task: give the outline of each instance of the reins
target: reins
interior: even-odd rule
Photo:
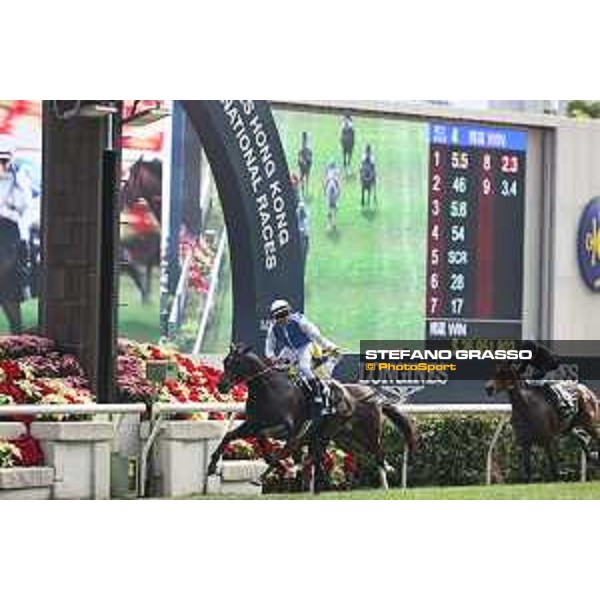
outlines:
[[[262,370],[247,378],[240,379],[237,383],[238,386],[241,383],[248,384],[274,369],[275,368],[271,365]]]

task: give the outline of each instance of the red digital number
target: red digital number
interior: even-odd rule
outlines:
[[[503,155],[501,158],[501,172],[508,174],[514,174],[518,173],[519,167],[519,161],[518,156],[510,155]]]

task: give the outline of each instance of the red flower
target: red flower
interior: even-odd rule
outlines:
[[[333,469],[334,465],[334,460],[332,455],[329,451],[324,454],[323,461],[323,466],[326,471],[329,472]]]
[[[245,384],[241,383],[242,384],[238,384],[232,388],[231,393],[232,396],[235,401],[246,401],[248,394],[247,388]]]
[[[27,402],[27,398],[24,392],[18,387],[8,380],[4,382],[0,382],[0,394],[5,395],[11,397],[15,404],[23,404]]]
[[[164,355],[160,348],[154,346],[150,346],[150,354],[152,359],[157,360],[162,360],[164,359]]]
[[[347,453],[344,458],[344,471],[348,474],[352,474],[356,473],[357,469],[355,461],[353,456],[351,453]]]
[[[9,441],[18,448],[21,456],[18,462],[19,466],[28,467],[44,465],[44,455],[38,440],[28,435],[24,435],[14,440]]]
[[[25,375],[17,362],[13,360],[0,360],[0,371],[3,371],[5,376],[8,381],[13,381],[21,378]]]

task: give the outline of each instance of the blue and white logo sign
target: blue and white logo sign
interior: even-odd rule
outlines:
[[[589,202],[585,208],[580,220],[577,241],[578,260],[582,277],[588,287],[595,292],[600,292],[600,197],[596,197]]]

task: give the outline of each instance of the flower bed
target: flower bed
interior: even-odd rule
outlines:
[[[154,402],[189,403],[205,402],[218,403],[244,402],[247,397],[246,385],[237,385],[229,394],[221,394],[216,387],[223,371],[208,365],[194,360],[172,349],[150,344],[143,344],[126,340],[119,341],[118,385],[120,400],[124,402],[141,401],[150,404]],[[352,455],[334,447],[325,455],[324,466],[334,489],[344,489],[352,486],[356,476],[356,465]],[[264,488],[270,492],[300,490],[306,477],[306,459],[296,463],[291,457],[281,461]],[[231,442],[224,451],[223,459],[231,461],[243,460],[254,461],[276,453],[283,447],[282,441],[268,440],[259,443],[255,438]],[[169,374],[162,384],[153,384],[146,375],[149,364],[156,361],[169,363]],[[205,420],[224,420],[224,413],[212,412],[180,417],[178,419]]]
[[[192,359],[172,349],[156,345],[139,343],[128,340],[120,340],[117,370],[119,398],[121,402],[144,402],[149,405],[155,402],[178,403],[221,402],[228,403],[245,401],[247,397],[246,387],[242,385],[234,387],[229,394],[221,394],[216,388],[222,372],[214,367]],[[168,375],[162,383],[152,383],[147,376],[149,364],[163,362],[168,364]],[[223,420],[224,414],[217,412],[200,414],[184,417],[190,419],[212,419]]]
[[[38,441],[29,435],[25,435],[13,440],[0,440],[0,468],[27,467],[41,466],[44,462],[44,456]]]
[[[19,461],[21,457],[20,452],[16,445],[10,442],[0,440],[0,468],[11,468],[17,466]]]
[[[306,486],[309,476],[309,464],[305,452],[297,462],[291,456],[281,461],[265,483],[264,492],[269,493],[296,491],[300,491]],[[325,455],[323,465],[332,488],[338,490],[352,488],[357,477],[356,464],[353,455],[332,445]],[[255,437],[234,441],[226,446],[223,456],[223,460],[256,460],[275,455],[283,448],[283,442],[276,440],[266,440],[260,443]]]
[[[94,398],[90,390],[82,368],[78,361],[74,356],[60,352],[52,340],[34,335],[24,335],[20,336],[0,336],[0,405],[39,404],[82,404],[94,402]],[[55,419],[64,417],[50,417]]]

